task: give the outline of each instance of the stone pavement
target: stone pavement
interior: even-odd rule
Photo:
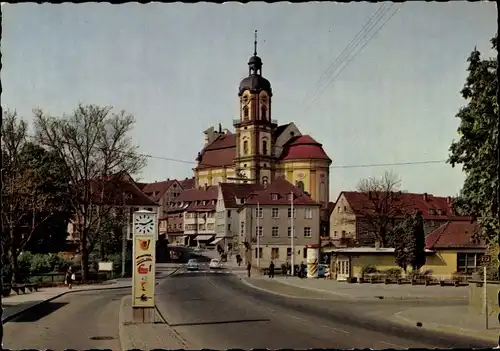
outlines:
[[[361,299],[385,299],[408,300],[442,299],[447,300],[464,300],[468,298],[468,287],[438,286],[420,286],[389,284],[390,285],[380,284],[351,284],[344,282],[338,282],[334,280],[317,279],[275,276],[274,281],[304,289],[330,294],[342,298],[354,300]],[[270,279],[266,277],[259,276],[255,279]]]
[[[492,346],[497,346],[498,340],[500,333],[500,326],[496,315],[490,315],[488,319],[488,329],[486,329],[486,323],[484,315],[480,315],[475,311],[469,309],[469,306],[435,306],[431,307],[415,307],[407,309],[392,315],[390,319],[393,322],[406,325],[429,330],[478,338],[492,342]],[[421,323],[420,328],[416,323]]]
[[[167,349],[178,350],[188,348],[187,343],[170,327],[163,320],[159,314],[156,315],[156,319],[154,324],[134,324],[132,317],[132,305],[131,296],[125,296],[122,300],[120,307],[119,320],[119,333],[122,350],[131,350],[135,349],[142,350]]]
[[[7,297],[2,297],[2,303],[3,311],[2,322],[6,322],[26,310],[44,302],[49,301],[66,294],[72,292],[109,289],[115,289],[131,287],[131,278],[108,281],[102,284],[88,285],[74,285],[72,289],[64,287],[41,288],[36,292],[16,295],[14,293]]]

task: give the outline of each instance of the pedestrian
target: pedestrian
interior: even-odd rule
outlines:
[[[250,262],[248,262],[247,265],[247,271],[248,277],[251,277],[251,269],[252,267]]]
[[[275,265],[273,261],[271,261],[269,267],[269,278],[274,278],[274,273]]]
[[[67,284],[69,289],[72,289],[72,285],[74,280],[75,280],[75,275],[72,271],[72,269],[73,268],[69,267],[67,272],[66,275],[66,284]]]

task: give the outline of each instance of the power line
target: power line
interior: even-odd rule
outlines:
[[[302,100],[303,104],[309,98],[314,96],[321,87],[321,85],[325,79],[325,77],[327,81],[335,71],[342,63],[344,60],[361,41],[361,40],[365,38],[368,33],[383,17],[387,12],[394,4],[389,5],[389,7],[384,9],[382,13],[380,13],[386,4],[384,3],[372,14],[368,20],[357,34],[351,40],[341,53],[336,58],[325,71],[317,82],[316,87],[313,92],[309,94]],[[378,16],[378,19],[373,22],[371,21]],[[363,37],[359,37],[362,35],[363,33]]]
[[[371,168],[376,167],[399,166],[412,165],[429,164],[446,163],[446,160],[425,160],[423,161],[410,161],[406,162],[386,163],[365,164],[343,165],[332,165],[329,167],[333,169],[346,168]],[[172,158],[157,156],[149,154],[141,153],[136,154],[148,158],[156,159],[173,162],[198,165],[198,163],[194,161],[182,160],[183,159]],[[204,166],[211,167],[221,167],[220,165],[216,165],[204,164]]]
[[[360,48],[342,68],[323,88],[318,94],[310,103],[306,108],[306,112],[307,110],[321,95],[335,80],[343,71],[354,59],[363,49],[375,36],[388,22],[394,15],[398,13],[403,5],[402,3],[382,24],[370,37]]]

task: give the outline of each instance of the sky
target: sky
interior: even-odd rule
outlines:
[[[334,201],[341,190],[354,190],[361,178],[380,176],[388,169],[400,176],[403,190],[447,196],[458,194],[464,179],[461,169],[445,163],[414,164],[370,167],[366,165],[446,160],[451,142],[457,138],[458,119],[454,116],[466,102],[460,95],[467,73],[467,58],[475,46],[486,56],[496,55],[488,42],[497,30],[495,2],[466,2],[385,4],[385,16],[353,45],[354,50],[333,64],[382,3],[282,3],[268,4],[262,3],[192,4],[129,4],[117,5],[89,3],[81,4],[3,4],[2,60],[2,106],[15,110],[27,120],[32,120],[32,109],[38,107],[52,115],[70,114],[79,103],[113,106],[116,111],[125,110],[135,116],[137,122],[131,136],[142,153],[179,161],[151,158],[139,178],[146,181],[191,177],[196,155],[203,146],[203,130],[219,124],[232,130],[232,120],[238,117],[238,84],[247,74],[247,62],[253,51],[254,30],[258,29],[258,52],[264,63],[263,74],[273,84],[272,118],[283,124],[293,121],[304,134],[308,134],[321,143],[332,160],[330,197]]]

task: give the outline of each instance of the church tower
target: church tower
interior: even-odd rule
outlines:
[[[270,82],[262,76],[262,60],[257,54],[257,31],[255,31],[254,52],[248,63],[248,76],[241,81],[238,95],[240,100],[239,109],[240,117],[234,123],[236,134],[236,151],[235,164],[236,176],[239,183],[257,183],[264,184],[272,181],[274,177],[276,158],[273,154],[272,135],[273,131],[277,126],[277,122],[271,119],[271,107],[272,91]]]

